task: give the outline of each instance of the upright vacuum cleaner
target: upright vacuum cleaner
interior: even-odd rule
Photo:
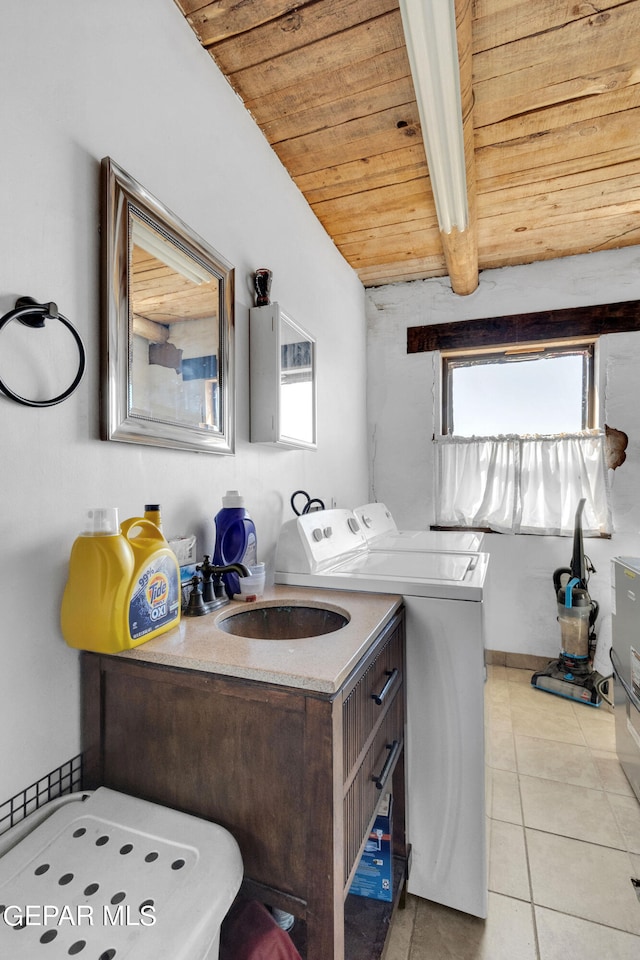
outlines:
[[[598,615],[599,605],[590,598],[587,587],[590,572],[595,572],[595,568],[584,554],[581,518],[586,500],[581,498],[575,515],[573,551],[570,567],[558,569],[552,574],[561,633],[561,650],[559,658],[550,662],[544,670],[533,674],[530,685],[547,692],[594,706],[600,706],[602,699],[600,686],[606,679],[591,668],[596,646],[595,622]]]

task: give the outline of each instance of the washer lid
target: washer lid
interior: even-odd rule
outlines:
[[[371,553],[344,558],[338,563],[320,570],[301,572],[277,570],[275,576],[276,583],[354,591],[400,595],[405,597],[472,601],[482,601],[489,558],[487,553],[465,554],[411,554],[395,553]]]
[[[409,551],[442,552],[477,552],[481,549],[483,535],[475,532],[459,531],[413,530],[399,530],[380,535],[367,540],[370,551]]]
[[[423,552],[376,551],[364,553],[337,564],[332,568],[332,572],[378,578],[396,577],[409,580],[463,582],[474,564],[475,556],[468,554],[446,554]]]
[[[403,551],[450,552],[480,552],[484,535],[475,531],[461,530],[398,529],[390,511],[384,503],[374,502],[355,508],[354,513],[361,525],[369,550],[382,551],[392,550]]]

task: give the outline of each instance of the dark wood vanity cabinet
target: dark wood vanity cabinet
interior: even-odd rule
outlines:
[[[225,826],[239,842],[244,864],[246,894],[289,911],[306,922],[306,960],[350,960],[350,948],[345,949],[344,901],[382,794],[394,792],[394,855],[406,864],[404,748],[405,706],[404,677],[404,610],[399,610],[335,695],[112,656],[83,653],[83,737],[85,789],[103,785],[209,819]]]

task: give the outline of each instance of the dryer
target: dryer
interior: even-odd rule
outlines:
[[[415,529],[399,530],[390,511],[384,503],[374,502],[355,508],[354,512],[361,526],[371,550],[447,552],[479,552],[482,548],[484,535],[475,531],[451,530],[423,530]]]
[[[484,656],[483,597],[489,557],[484,553],[372,550],[360,522],[352,511],[336,509],[302,515],[282,525],[276,553],[276,583],[402,595],[406,609],[407,679],[407,831],[413,852],[407,887],[408,892],[482,918],[487,916],[487,857],[484,746]]]

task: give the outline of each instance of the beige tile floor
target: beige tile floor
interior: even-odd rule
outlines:
[[[616,759],[613,714],[605,704],[596,709],[530,688],[531,671],[491,666],[486,689],[487,778],[489,849],[489,908],[486,922],[410,895],[405,909],[396,913],[383,960],[640,960],[640,903],[630,878],[640,878],[640,807]]]

